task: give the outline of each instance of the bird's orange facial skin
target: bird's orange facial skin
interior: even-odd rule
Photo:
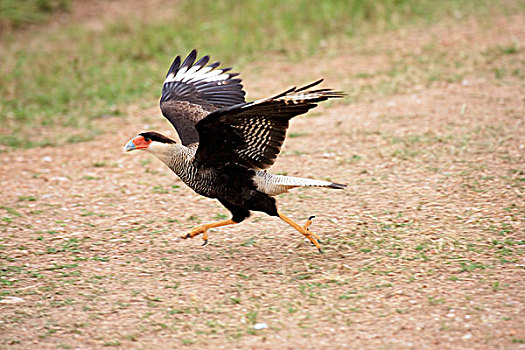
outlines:
[[[144,137],[139,135],[140,136],[135,137],[132,141],[136,148],[137,149],[143,149],[148,148],[152,141],[151,140],[147,140],[147,142]]]

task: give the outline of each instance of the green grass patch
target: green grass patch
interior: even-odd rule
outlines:
[[[0,0],[0,29],[8,30],[9,29],[15,29],[31,23],[41,22],[47,19],[52,13],[62,11],[69,11],[71,7],[71,0]]]
[[[0,138],[0,144],[9,148],[32,147],[60,142],[77,142],[91,139],[99,133],[92,124],[94,119],[125,114],[127,104],[153,105],[159,97],[163,77],[175,54],[187,54],[193,48],[200,48],[201,54],[208,53],[228,64],[234,63],[237,69],[267,53],[279,54],[292,59],[304,58],[328,47],[336,50],[342,40],[353,36],[393,29],[412,23],[429,23],[458,13],[467,14],[478,13],[491,7],[495,0],[458,0],[451,2],[424,0],[390,0],[368,1],[361,0],[301,1],[258,0],[233,2],[206,0],[191,1],[185,0],[169,6],[176,6],[173,17],[159,20],[153,16],[141,21],[135,18],[117,19],[96,30],[81,24],[67,24],[57,31],[35,31],[30,35],[4,35],[2,45],[2,64],[0,68],[0,124],[9,131],[9,136]],[[27,17],[69,5],[67,0],[12,1],[0,0],[1,9],[12,9],[6,16],[16,17],[13,11],[23,12]],[[41,140],[41,128],[62,128],[70,127],[82,130],[81,137],[63,133],[63,139],[51,136]],[[22,4],[32,4],[23,10]],[[20,44],[20,37],[28,43]],[[505,47],[502,51],[513,51]]]

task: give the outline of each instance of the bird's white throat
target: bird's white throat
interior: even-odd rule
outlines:
[[[152,154],[157,158],[169,166],[173,161],[174,156],[178,153],[178,148],[180,148],[180,144],[171,144],[154,141],[144,150]]]

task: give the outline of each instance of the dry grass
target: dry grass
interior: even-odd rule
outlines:
[[[484,27],[473,21],[460,26],[433,25],[426,33],[400,32],[394,41],[379,35],[357,50],[331,57],[314,57],[299,66],[277,60],[271,70],[248,68],[243,76],[253,97],[274,93],[293,81],[300,83],[326,74],[330,86],[358,92],[345,102],[328,105],[292,123],[292,133],[273,171],[349,183],[346,191],[298,190],[277,199],[283,211],[300,221],[313,214],[318,216],[311,228],[323,237],[326,253],[321,255],[281,221],[258,214],[244,224],[210,232],[210,245],[201,248],[199,240],[178,242],[176,238],[196,224],[219,218],[228,213],[215,201],[197,197],[158,162],[144,155],[122,154],[120,146],[142,129],[170,130],[156,109],[135,112],[125,119],[100,120],[97,127],[112,131],[89,142],[5,153],[0,156],[1,217],[0,230],[1,295],[0,342],[4,348],[164,348],[255,348],[259,349],[306,348],[472,349],[519,348],[525,340],[523,253],[524,133],[523,48],[522,16],[495,19],[496,26]],[[427,84],[426,66],[408,65],[408,72],[394,64],[408,57],[421,58],[429,44],[434,52],[447,54],[429,61],[444,74],[460,74],[460,79]],[[399,82],[397,91],[383,88],[374,81],[389,78]],[[257,323],[265,323],[269,328],[254,330]],[[510,74],[498,75],[496,68],[504,68]],[[460,64],[442,67],[456,58]]]

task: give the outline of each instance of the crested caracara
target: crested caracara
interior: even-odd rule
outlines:
[[[209,55],[196,60],[198,54],[194,49],[182,63],[180,56],[176,57],[169,70],[163,85],[160,106],[163,114],[176,129],[180,139],[180,143],[157,132],[152,131],[142,132],[126,144],[125,151],[143,150],[152,154],[163,162],[186,184],[198,194],[219,200],[232,214],[232,219],[197,226],[181,238],[191,238],[202,234],[205,245],[208,239],[207,230],[216,227],[240,223],[250,215],[250,211],[260,211],[280,218],[305,236],[321,251],[319,237],[308,229],[312,216],[304,226],[300,226],[278,210],[273,196],[286,192],[293,187],[312,186],[341,189],[346,186],[332,182],[272,174],[264,171],[275,162],[284,140],[290,119],[316,107],[317,103],[332,98],[341,98],[343,93],[329,89],[314,89],[322,79],[300,88],[292,88],[275,96],[245,103],[245,93],[237,73],[229,72],[230,68],[221,68],[219,62],[209,64]]]

